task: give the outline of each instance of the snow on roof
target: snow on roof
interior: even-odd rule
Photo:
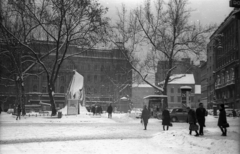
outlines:
[[[151,85],[147,84],[133,84],[132,87],[153,87]]]
[[[170,75],[170,79],[175,79],[171,81],[167,84],[195,84],[194,75],[192,74],[173,74],[171,77]],[[162,84],[165,82],[163,81],[161,82],[159,83]]]
[[[195,85],[195,94],[201,94],[201,85]]]
[[[147,99],[150,98],[148,99],[153,98],[158,98],[167,97],[167,95],[147,95],[149,96],[145,96],[144,99]]]

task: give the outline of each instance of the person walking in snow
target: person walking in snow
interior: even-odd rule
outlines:
[[[194,132],[195,130],[196,134],[195,136],[199,136],[198,129],[198,125],[196,124],[197,122],[196,114],[194,110],[192,109],[189,108],[191,107],[187,107],[188,115],[187,121],[190,125],[189,126],[189,134],[191,135],[193,130]]]
[[[234,119],[237,115],[236,111],[235,110],[234,108],[232,111],[233,118],[234,116]]]
[[[112,104],[110,104],[107,109],[108,114],[108,118],[112,118],[112,113],[113,109],[111,105]]]
[[[165,130],[165,126],[167,126],[167,131],[169,128],[169,126],[171,126],[170,118],[170,114],[167,107],[165,107],[164,111],[162,113],[162,122],[164,132]]]
[[[218,124],[219,127],[222,132],[222,135],[220,136],[227,136],[227,127],[229,127],[229,123],[228,125],[226,115],[225,108],[224,104],[221,104],[219,107],[219,111],[220,111],[219,115]]]
[[[18,104],[17,111],[17,115],[16,120],[18,120],[18,117],[20,121],[21,109],[21,108],[20,104]]]
[[[203,103],[199,103],[199,108],[197,108],[196,113],[197,119],[200,127],[199,134],[200,135],[204,135],[203,131],[203,127],[205,127],[205,116],[207,116],[207,112],[205,108],[203,107]]]
[[[148,110],[146,105],[144,105],[144,108],[142,112],[141,119],[141,124],[143,121],[144,125],[144,130],[147,130],[148,119],[150,118],[150,114],[149,110]]]
[[[96,111],[94,104],[91,109],[94,117],[95,114],[95,109]]]

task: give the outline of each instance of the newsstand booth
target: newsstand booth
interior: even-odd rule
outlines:
[[[182,108],[183,108],[191,107],[191,103],[190,100],[191,102],[190,95],[191,97],[191,92],[192,88],[189,86],[182,86],[181,88],[180,86],[181,92],[181,96]]]
[[[145,96],[144,99],[144,105],[148,105],[147,106],[150,111],[151,106],[152,107],[154,111],[155,111],[155,110],[157,106],[159,107],[159,111],[162,111],[165,107],[166,105],[167,107],[167,95],[147,95],[149,96]]]

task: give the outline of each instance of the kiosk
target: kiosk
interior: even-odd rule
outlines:
[[[191,99],[190,101],[191,92],[192,88],[189,86],[182,86],[181,88],[180,86],[181,92],[182,108],[190,107],[191,105]]]

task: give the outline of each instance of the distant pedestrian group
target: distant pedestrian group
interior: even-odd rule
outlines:
[[[101,105],[97,106],[93,105],[91,108],[91,112],[93,113],[93,117],[95,115],[101,115],[102,113],[102,109]]]
[[[192,131],[194,131],[196,137],[200,135],[203,136],[204,134],[204,127],[206,127],[205,122],[205,117],[208,116],[208,111],[203,107],[203,103],[199,103],[199,107],[196,110],[196,112],[192,109],[189,107],[187,107],[187,112],[188,116],[187,117],[187,121],[189,124],[189,134],[192,135]],[[227,127],[229,127],[229,125],[227,121],[225,109],[224,104],[221,104],[219,107],[219,111],[220,111],[218,120],[218,124],[217,124],[220,129],[222,133],[222,136],[227,136]],[[164,131],[169,129],[170,126],[172,126],[170,114],[167,107],[165,107],[162,113],[162,121],[163,129]],[[144,105],[144,107],[142,111],[141,120],[141,124],[142,122],[144,126],[144,130],[147,130],[148,121],[152,114],[151,113],[151,108],[149,109],[148,110],[146,105]],[[235,113],[233,113],[233,116],[236,116]]]

